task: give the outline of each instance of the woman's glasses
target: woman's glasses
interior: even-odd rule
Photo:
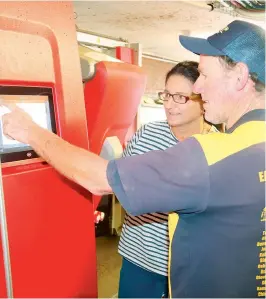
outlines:
[[[172,96],[172,98],[175,103],[184,104],[188,102],[186,101],[193,100],[198,100],[200,97],[200,95],[196,94],[193,93],[191,96],[186,96],[178,93],[174,94],[169,94],[171,93],[165,91],[163,92],[159,92],[158,95],[160,100],[164,102],[168,102]]]

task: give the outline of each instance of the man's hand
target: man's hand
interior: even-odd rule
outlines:
[[[30,135],[37,131],[41,128],[35,123],[33,121],[29,115],[23,110],[14,104],[9,103],[0,100],[0,106],[3,107],[7,108],[12,112],[8,113],[7,113],[2,116],[3,130],[4,134],[8,137],[16,140],[23,143],[28,144],[30,140]]]

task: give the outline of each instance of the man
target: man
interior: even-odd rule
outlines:
[[[25,143],[29,143],[39,154],[64,175],[96,194],[103,194],[114,191],[125,210],[134,215],[153,212],[177,212],[179,216],[178,224],[171,243],[171,265],[170,274],[172,297],[265,297],[265,213],[263,213],[265,205],[265,104],[264,99],[265,77],[265,31],[259,27],[246,22],[234,21],[224,29],[205,40],[196,38],[181,36],[180,41],[184,47],[200,55],[199,69],[201,74],[194,86],[194,92],[202,94],[207,120],[213,123],[226,123],[227,132],[202,135],[196,135],[164,151],[156,151],[108,162],[93,154],[69,144],[55,135],[39,127],[20,109],[11,107],[12,113],[3,116],[4,132],[9,136]],[[172,221],[170,230],[174,225]]]

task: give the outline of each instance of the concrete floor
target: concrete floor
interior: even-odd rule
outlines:
[[[113,298],[117,297],[119,277],[121,265],[121,256],[117,252],[118,247],[119,237],[113,236],[107,236],[102,237],[96,237],[97,259],[98,283],[98,298]]]

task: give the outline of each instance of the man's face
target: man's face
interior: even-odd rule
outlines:
[[[226,123],[232,107],[233,95],[233,87],[230,83],[230,73],[221,63],[217,57],[200,55],[200,61],[199,66],[200,76],[194,85],[193,90],[194,93],[199,93],[202,95],[203,105],[205,112],[205,119],[215,124]]]

